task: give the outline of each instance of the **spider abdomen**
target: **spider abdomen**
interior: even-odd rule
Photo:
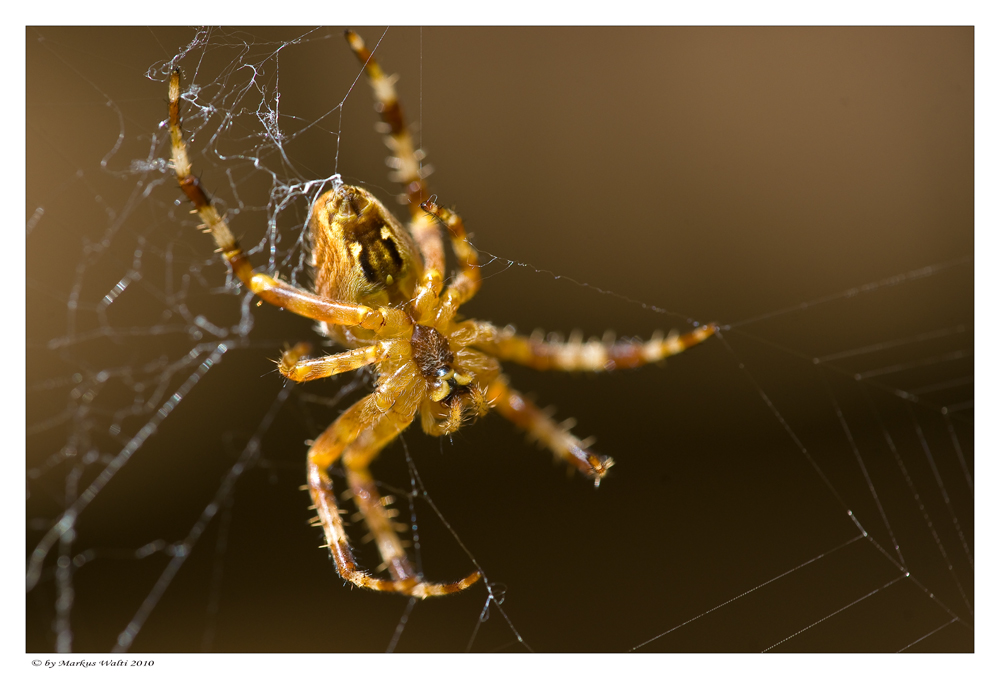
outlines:
[[[422,269],[420,256],[410,235],[381,203],[370,192],[358,187],[342,185],[322,195],[314,204],[310,221],[315,275],[315,292],[328,298],[376,306],[398,304],[411,298]]]

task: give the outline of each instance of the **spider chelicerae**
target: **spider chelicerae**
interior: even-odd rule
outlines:
[[[394,78],[386,76],[357,33],[346,31],[347,42],[363,65],[385,127],[394,179],[404,187],[411,218],[406,228],[367,190],[337,183],[313,203],[308,227],[312,245],[313,291],[304,290],[253,269],[226,223],[193,174],[181,128],[179,71],[172,72],[169,89],[169,124],[173,163],[179,184],[237,278],[262,300],[319,322],[320,332],[349,350],[331,355],[310,358],[304,342],[283,353],[278,367],[284,377],[302,383],[370,366],[377,377],[374,391],[347,409],[311,445],[307,454],[308,487],[337,570],[344,580],[364,588],[423,598],[465,590],[481,578],[480,571],[452,583],[425,582],[410,562],[389,510],[368,468],[375,457],[419,416],[423,431],[432,436],[447,435],[494,409],[598,484],[615,461],[591,451],[588,446],[509,385],[499,366],[504,359],[542,370],[599,372],[638,367],[678,353],[709,338],[717,329],[709,323],[685,335],[656,336],[645,342],[553,341],[519,335],[511,328],[459,317],[457,309],[475,295],[481,283],[477,253],[467,238],[461,217],[430,199],[420,163],[424,152],[415,148],[395,93]],[[381,579],[360,568],[354,558],[328,472],[336,462],[342,465],[351,496],[378,547],[390,579]],[[459,269],[447,282],[441,226],[447,230]]]

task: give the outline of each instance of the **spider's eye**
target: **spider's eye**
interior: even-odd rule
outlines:
[[[440,366],[435,372],[435,376],[440,378],[448,375],[451,371],[449,367],[445,366]]]

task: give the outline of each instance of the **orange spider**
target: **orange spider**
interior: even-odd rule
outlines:
[[[347,40],[364,67],[375,94],[376,107],[388,129],[386,141],[392,151],[393,179],[404,187],[411,214],[407,229],[366,189],[337,184],[314,202],[309,223],[315,284],[312,293],[255,270],[192,172],[181,128],[179,70],[172,73],[169,89],[169,122],[173,163],[178,181],[237,278],[264,301],[319,322],[321,332],[350,350],[316,358],[306,357],[307,345],[301,344],[283,354],[278,368],[286,378],[299,382],[324,378],[370,365],[377,376],[375,391],[349,408],[312,443],[307,455],[308,488],[339,574],[344,580],[365,588],[423,598],[463,591],[482,577],[479,571],[452,583],[425,583],[409,560],[368,468],[373,459],[419,415],[423,430],[434,437],[449,434],[493,408],[599,484],[614,460],[598,454],[509,386],[501,371],[499,360],[513,361],[538,369],[593,372],[637,367],[678,353],[709,338],[717,328],[706,324],[687,334],[653,338],[646,342],[545,341],[477,320],[460,320],[456,310],[475,295],[481,285],[477,253],[467,239],[461,217],[429,200],[421,167],[422,151],[415,149],[396,96],[392,78],[385,75],[357,33],[346,31]],[[371,533],[391,579],[379,579],[359,568],[346,535],[328,471],[335,462],[342,463],[351,495]],[[458,273],[444,286],[445,258],[440,228],[447,228],[458,265]]]

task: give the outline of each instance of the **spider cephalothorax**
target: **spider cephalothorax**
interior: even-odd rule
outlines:
[[[314,274],[313,291],[304,290],[254,270],[229,229],[193,175],[181,129],[179,71],[170,78],[170,128],[173,165],[180,185],[238,279],[264,301],[317,321],[321,332],[349,350],[312,359],[304,343],[284,353],[279,364],[280,373],[294,381],[314,380],[369,366],[376,375],[375,390],[346,410],[312,443],[307,455],[308,487],[338,571],[345,580],[362,587],[423,598],[455,592],[469,587],[481,577],[479,571],[452,583],[426,583],[410,562],[386,504],[368,470],[371,461],[419,415],[425,433],[443,436],[494,409],[598,484],[615,461],[591,451],[589,446],[511,387],[501,372],[501,359],[540,369],[595,372],[636,367],[662,360],[712,336],[716,326],[701,326],[684,335],[655,336],[646,342],[552,341],[518,335],[511,327],[500,329],[487,322],[457,319],[458,308],[476,294],[481,283],[477,253],[467,240],[461,217],[429,200],[420,161],[424,154],[414,148],[392,85],[358,36],[348,30],[347,38],[372,84],[393,154],[394,179],[403,185],[411,216],[406,228],[368,190],[339,183],[314,201],[309,224]],[[345,531],[328,469],[338,463],[343,466],[349,491],[381,554],[389,579],[379,579],[358,567]],[[447,230],[458,267],[445,285],[445,265],[441,227]]]
[[[413,359],[428,385],[427,399],[422,410],[423,430],[429,434],[444,434],[453,432],[466,420],[471,420],[486,414],[489,408],[484,389],[484,377],[486,383],[500,371],[496,361],[472,349],[466,348],[459,349],[462,361],[452,349],[448,338],[432,326],[414,325],[411,341]]]

